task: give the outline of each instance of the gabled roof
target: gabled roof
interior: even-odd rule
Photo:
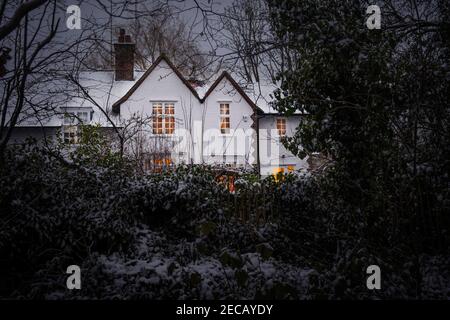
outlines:
[[[164,60],[179,78],[202,104],[206,99],[213,91],[222,80],[222,79],[226,78],[246,101],[252,108],[255,112],[260,113],[264,113],[264,111],[257,106],[254,102],[228,72],[225,71],[220,75],[206,92],[204,96],[201,98],[196,90],[192,86],[184,77],[178,69],[170,60],[166,55],[162,54],[158,58],[152,65],[134,84],[128,91],[128,92],[113,104],[112,107],[113,112],[118,113],[120,109],[120,105],[125,102],[151,73],[156,67],[160,62]]]
[[[148,70],[143,74],[140,78],[131,88],[127,93],[112,105],[113,112],[118,113],[120,109],[120,105],[126,101],[134,92],[141,84],[153,71],[159,64],[160,62],[164,60],[179,78],[188,88],[201,103],[201,100],[197,92],[191,85],[184,77],[178,69],[169,59],[165,54],[161,54]]]
[[[233,78],[228,72],[224,71],[216,80],[207,91],[203,97],[201,102],[204,102],[206,99],[213,91],[222,80],[222,79],[226,78],[253,109],[256,112],[260,113],[264,113],[263,110],[258,107],[249,97],[241,87]]]

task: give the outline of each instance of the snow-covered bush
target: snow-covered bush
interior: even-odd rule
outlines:
[[[15,287],[54,256],[64,257],[65,263],[78,261],[92,252],[112,252],[125,247],[133,236],[131,228],[136,222],[133,216],[124,214],[116,195],[121,186],[120,172],[115,173],[101,168],[96,169],[79,166],[51,153],[44,153],[37,149],[24,146],[17,150],[10,149],[4,156],[0,170],[0,218],[1,222],[0,243],[0,254],[6,263],[1,265],[1,272],[10,283],[5,283],[2,289]]]
[[[1,265],[0,296],[55,299],[106,298],[198,299],[225,298],[235,299],[272,298],[280,299],[429,297],[444,298],[448,293],[448,271],[448,256],[444,251],[427,253],[412,245],[421,241],[417,232],[406,235],[403,228],[392,228],[399,216],[392,215],[392,207],[374,216],[375,209],[361,210],[342,199],[336,177],[332,171],[322,176],[287,176],[277,182],[272,178],[256,180],[253,175],[238,174],[233,193],[216,181],[217,172],[212,168],[201,166],[181,166],[170,172],[142,175],[117,162],[110,166],[74,157],[69,161],[54,151],[25,147],[7,149],[0,170],[0,249]],[[369,291],[365,288],[366,268],[372,264],[379,265],[383,271],[383,290]],[[82,268],[82,290],[69,291],[65,289],[66,267],[73,263]],[[405,219],[402,225],[414,225]]]

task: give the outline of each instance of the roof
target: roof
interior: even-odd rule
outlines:
[[[152,72],[161,61],[165,61],[179,78],[188,88],[199,101],[201,100],[197,92],[191,85],[184,77],[175,65],[168,59],[166,55],[162,54],[158,58],[146,72],[134,84],[128,91],[125,95],[124,95],[112,105],[112,111],[118,113],[120,109],[120,105],[126,101],[141,84]]]
[[[203,99],[202,97],[202,102],[204,102],[206,98],[210,95],[221,81],[225,78],[227,79],[240,94],[246,101],[255,111],[260,113],[264,113],[264,111],[258,107],[255,103],[247,94],[242,88],[233,78],[228,72],[224,71],[209,88],[204,95]]]
[[[207,83],[202,86],[194,86],[183,76],[179,70],[165,55],[161,55],[152,65],[147,71],[134,71],[135,79],[132,81],[127,80],[121,81],[114,81],[114,71],[84,71],[79,73],[79,83],[85,87],[90,95],[105,111],[112,108],[113,112],[118,113],[120,109],[120,105],[129,99],[130,97],[160,63],[160,62],[165,61],[177,76],[199,101],[203,103],[207,98],[221,82],[223,79],[227,79],[243,98],[258,114],[275,115],[281,114],[273,107],[274,98],[273,93],[279,86],[268,80],[257,83],[250,83],[242,82],[242,86],[235,80],[240,78],[236,76],[234,77],[225,70],[211,83]],[[79,97],[74,97],[65,107],[75,106],[78,107],[96,107],[92,102],[80,95]],[[300,113],[295,111],[294,115]]]
[[[109,109],[114,103],[122,98],[130,89],[134,85],[140,80],[144,73],[141,71],[135,71],[134,74],[135,79],[131,81],[115,81],[115,75],[114,71],[83,71],[79,73],[78,81],[99,106],[105,109]],[[86,98],[81,94],[74,96],[72,100],[65,107],[70,107],[74,106],[79,107],[95,107],[94,103]]]
[[[152,72],[161,61],[165,61],[178,77],[202,104],[206,99],[223,79],[226,78],[246,101],[257,113],[265,113],[265,110],[259,107],[249,95],[234,79],[228,72],[224,71],[209,87],[205,86],[199,86],[194,88],[188,80],[186,80],[179,70],[170,60],[166,55],[162,54],[142,76],[132,84],[131,88],[119,99],[113,103],[112,108],[113,112],[118,113],[120,109],[120,105],[126,101]]]

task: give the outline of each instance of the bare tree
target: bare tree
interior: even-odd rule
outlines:
[[[167,2],[157,2],[135,1],[131,2],[111,1],[79,1],[79,5],[83,5],[92,10],[99,10],[99,14],[84,17],[82,30],[69,31],[61,20],[65,15],[68,4],[62,1],[48,0],[46,1],[3,1],[0,7],[0,103],[0,154],[2,154],[16,127],[24,121],[31,120],[37,121],[36,125],[42,124],[61,112],[60,107],[78,93],[84,94],[83,87],[73,80],[78,72],[85,67],[86,58],[99,43],[112,45],[105,34],[111,34],[113,17],[122,21],[159,14]],[[108,115],[109,110],[104,109],[107,120],[111,120]]]
[[[12,48],[13,56],[12,62],[13,68],[11,72],[6,71],[1,81],[3,85],[1,96],[0,144],[0,155],[2,154],[23,111],[25,106],[29,100],[29,92],[35,84],[43,80],[39,78],[40,72],[50,64],[55,62],[58,57],[54,56],[50,59],[42,54],[55,37],[60,21],[56,15],[56,1],[31,1],[31,2],[19,4],[14,14],[0,29],[0,37],[1,47]],[[6,3],[4,3],[1,12],[2,21],[6,10]],[[46,35],[42,36],[39,34],[42,29],[47,29]],[[43,9],[38,12],[32,12],[37,8],[43,5]],[[31,109],[36,106],[31,103]],[[44,20],[49,16],[49,21]],[[33,26],[32,23],[38,24]]]

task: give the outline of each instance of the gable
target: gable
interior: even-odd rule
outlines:
[[[226,79],[245,101],[248,103],[255,113],[260,114],[264,114],[264,111],[258,107],[255,103],[232,77],[228,72],[224,71],[216,80],[206,92],[202,98],[200,98],[199,94],[185,78],[181,73],[163,53],[152,65],[131,88],[127,93],[112,105],[112,109],[114,113],[119,113],[121,105],[127,101],[149,76],[157,70],[157,67],[165,63],[173,73],[201,104],[202,104],[224,79]]]
[[[123,97],[113,104],[112,109],[114,113],[119,113],[121,105],[127,101],[141,86],[150,75],[161,69],[165,69],[165,76],[169,76],[170,73],[166,71],[170,70],[181,82],[194,96],[197,100],[201,102],[201,100],[196,91],[190,84],[183,76],[180,72],[171,62],[165,55],[161,55],[153,64],[140,78]]]
[[[247,103],[248,103],[255,113],[260,113],[262,114],[263,112],[253,101],[245,92],[240,86],[231,76],[228,72],[224,71],[216,80],[207,91],[202,99],[203,103],[214,91],[217,88],[224,83],[226,83],[224,81],[228,82]]]

